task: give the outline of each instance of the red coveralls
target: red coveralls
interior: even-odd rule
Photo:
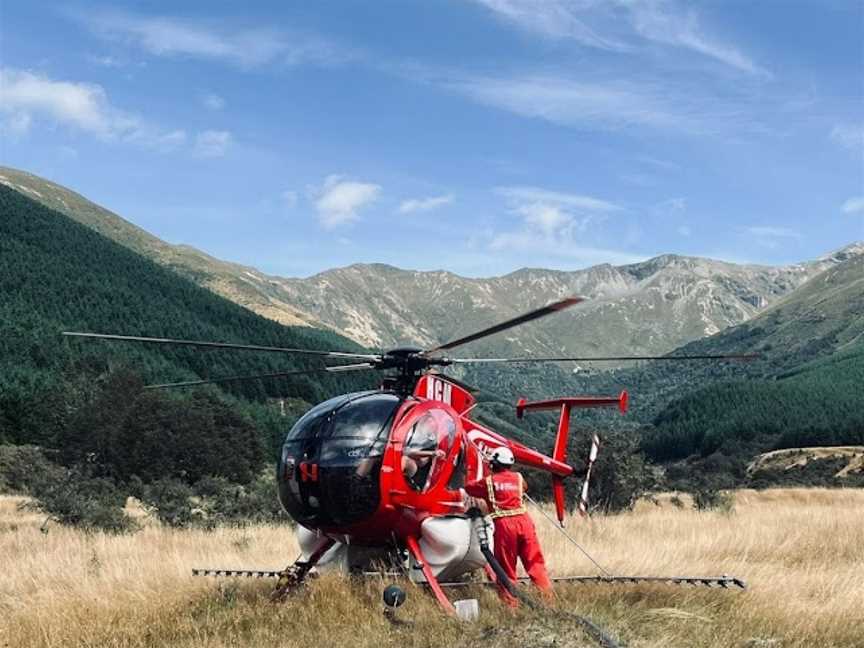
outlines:
[[[552,588],[545,566],[545,561],[537,537],[533,521],[527,512],[523,502],[524,480],[521,474],[508,469],[494,473],[485,479],[467,484],[465,490],[470,496],[486,500],[494,525],[494,555],[511,581],[515,584],[517,576],[517,557],[521,560],[524,568],[536,586],[545,594],[551,594]],[[517,601],[499,584],[499,594],[508,604],[516,606]]]

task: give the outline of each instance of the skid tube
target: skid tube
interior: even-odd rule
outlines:
[[[664,583],[668,584],[702,586],[712,588],[723,588],[736,587],[746,591],[747,587],[745,581],[731,576],[709,577],[665,577],[643,576],[619,576],[615,577],[595,576],[574,576],[570,577],[553,577],[549,579],[553,582],[584,584],[609,584]],[[242,570],[220,569],[200,569],[196,568],[192,570],[192,576],[217,577],[260,578],[278,578],[282,572],[275,570]],[[494,585],[492,581],[440,582],[441,588],[453,588],[468,587],[474,585]],[[364,576],[381,576],[381,572],[363,572]],[[384,574],[395,577],[402,574],[395,572]],[[517,579],[521,582],[526,582],[530,579],[524,577]]]
[[[599,583],[612,584],[621,583],[626,584],[649,583],[657,583],[702,586],[710,588],[719,588],[728,589],[731,585],[746,591],[747,585],[743,580],[729,576],[713,577],[665,577],[643,576],[573,576],[571,577],[553,577],[549,579],[554,583],[594,584]],[[450,588],[468,587],[474,585],[492,585],[493,583],[487,581],[477,582],[448,582],[440,583],[441,587]],[[528,577],[519,577],[518,582],[529,582]]]

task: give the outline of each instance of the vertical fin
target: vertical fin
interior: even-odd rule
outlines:
[[[565,402],[561,406],[559,422],[553,452],[553,459],[565,463],[569,430],[570,412],[571,408],[570,404]],[[555,504],[557,517],[560,524],[563,528],[565,511],[565,498],[563,478],[558,476],[552,476],[552,483],[553,497]]]

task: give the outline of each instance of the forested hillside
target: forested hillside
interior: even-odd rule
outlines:
[[[775,449],[811,446],[864,444],[864,404],[861,399],[864,376],[864,259],[856,257],[822,273],[775,306],[749,322],[683,348],[681,353],[756,352],[761,358],[738,368],[739,375],[713,381],[706,369],[699,375],[694,388],[685,390],[655,415],[653,429],[645,436],[643,447],[651,458],[660,461],[681,460],[691,456],[690,469],[698,465],[723,472],[734,468],[740,478],[743,465],[756,454]]]
[[[357,344],[333,333],[306,328],[287,328],[225,300],[17,192],[0,187],[0,443],[35,444],[74,473],[115,484],[146,483],[168,478],[190,484],[204,477],[218,477],[234,483],[250,483],[274,457],[276,447],[296,415],[311,404],[335,394],[374,386],[375,376],[361,374],[295,377],[232,383],[194,391],[142,392],[142,384],[195,378],[254,374],[321,366],[320,360],[269,353],[205,350],[64,338],[59,332],[69,330],[250,343],[271,346],[358,351]],[[287,416],[269,398],[286,398]],[[96,491],[103,493],[102,482],[87,482]],[[16,472],[7,466],[6,475]]]

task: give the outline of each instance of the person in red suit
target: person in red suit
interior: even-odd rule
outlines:
[[[533,582],[544,595],[551,596],[552,586],[547,573],[545,561],[532,518],[528,514],[524,504],[523,495],[527,489],[526,481],[521,474],[512,470],[515,460],[510,448],[497,448],[492,453],[491,462],[492,474],[483,479],[467,484],[465,488],[468,495],[483,502],[494,522],[494,556],[514,585],[517,577],[517,559],[520,559],[527,573]],[[518,602],[502,585],[498,586],[499,596],[514,608]]]

